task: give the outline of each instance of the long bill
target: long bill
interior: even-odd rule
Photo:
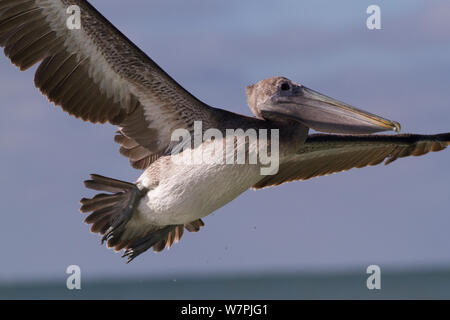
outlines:
[[[385,131],[394,131],[399,132],[401,128],[400,124],[395,121],[391,121],[381,117],[359,109],[334,99],[302,86],[291,95],[273,97],[269,105],[265,104],[264,112],[275,113],[280,116],[288,117],[301,123],[308,127],[318,131],[331,133],[354,134],[367,134]]]

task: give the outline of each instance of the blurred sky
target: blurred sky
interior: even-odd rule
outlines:
[[[80,198],[92,194],[81,185],[91,172],[133,182],[139,175],[118,152],[118,147],[113,141],[114,126],[84,123],[54,107],[33,86],[34,71],[20,73],[1,53],[0,60],[0,241],[2,248],[0,260],[0,281],[64,278],[67,265],[78,264],[86,277],[176,276],[187,273],[213,274],[224,272],[268,272],[287,270],[339,270],[351,268],[363,271],[369,264],[391,267],[450,266],[450,150],[417,158],[400,159],[389,166],[371,167],[260,191],[249,191],[205,219],[206,227],[196,234],[186,233],[182,241],[161,254],[145,253],[127,266],[119,254],[100,246],[100,236],[91,234],[78,211]],[[92,0],[93,4],[115,25],[188,90],[208,104],[250,115],[245,96],[245,86],[274,75],[282,75],[321,92],[387,118],[400,121],[404,132],[435,133],[450,131],[450,1],[401,0],[393,1],[340,1],[328,0],[288,1],[252,0],[240,1]],[[382,30],[369,31],[366,27],[366,7],[377,3],[381,8]]]

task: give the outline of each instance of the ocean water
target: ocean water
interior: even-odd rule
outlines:
[[[109,279],[93,279],[82,281],[81,290],[68,290],[64,281],[6,284],[0,285],[0,299],[450,299],[450,269],[442,270],[421,270],[399,271],[388,273],[383,273],[381,277],[381,289],[368,289],[366,284],[368,275],[363,273],[359,274],[355,273],[324,274],[316,273],[297,273],[246,275],[225,275],[212,277],[192,276],[180,277],[176,279],[129,279],[125,280]]]

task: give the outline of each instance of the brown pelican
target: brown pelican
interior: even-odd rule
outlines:
[[[248,104],[255,117],[244,116],[206,105],[186,91],[87,2],[83,0],[0,0],[0,43],[9,59],[23,71],[40,62],[35,75],[35,84],[48,99],[68,113],[84,120],[99,123],[109,122],[120,127],[115,139],[120,145],[120,153],[128,157],[133,167],[144,171],[135,184],[91,174],[91,180],[85,181],[86,187],[104,192],[90,199],[81,199],[83,213],[92,212],[85,221],[92,225],[91,231],[102,235],[108,246],[118,251],[124,249],[124,255],[129,261],[150,248],[160,251],[181,239],[184,230],[197,231],[204,225],[201,219],[230,201],[249,188],[258,189],[381,163],[389,163],[399,158],[442,150],[450,144],[450,133],[433,135],[373,135],[387,130],[400,131],[400,124],[355,108],[314,91],[283,77],[272,77],[247,88]],[[277,133],[279,140],[265,141],[272,154],[277,141],[279,166],[268,174],[261,174],[262,162],[234,164],[216,162],[200,163],[177,163],[172,159],[183,154],[195,154],[204,146],[211,146],[213,141],[225,144],[232,139],[233,152],[239,146],[234,137],[226,134],[228,129],[257,130],[270,130],[270,139]],[[174,151],[180,144],[172,139],[173,132],[182,128],[195,140],[197,134],[195,130],[196,123],[201,123],[201,135],[211,129],[216,129],[214,138]],[[79,6],[81,17],[81,28],[67,28],[68,6]],[[245,158],[259,152],[262,140],[253,141],[244,135]],[[329,134],[308,134],[310,128]],[[222,138],[216,139],[218,133],[224,134]]]

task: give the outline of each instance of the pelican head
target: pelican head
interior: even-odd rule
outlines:
[[[247,87],[246,93],[249,106],[256,117],[266,120],[289,119],[297,121],[308,127],[317,131],[333,133],[354,134],[367,134],[389,130],[400,131],[400,123],[383,118],[351,106],[347,104],[321,94],[302,85],[296,83],[284,77],[274,77],[260,81],[253,85]]]

